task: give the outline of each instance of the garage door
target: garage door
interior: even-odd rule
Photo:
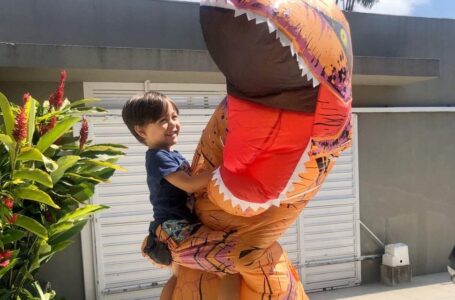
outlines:
[[[111,208],[92,218],[88,234],[83,235],[84,265],[85,284],[87,291],[93,290],[99,299],[158,299],[162,286],[166,281],[170,274],[167,270],[157,269],[146,262],[139,252],[139,246],[147,231],[152,215],[152,208],[148,199],[144,161],[146,148],[135,140],[124,125],[120,116],[120,110],[124,102],[133,95],[148,90],[159,90],[170,96],[180,108],[182,128],[177,148],[190,162],[202,131],[214,109],[225,96],[225,85],[183,84],[154,84],[147,83],[84,83],[85,98],[101,98],[101,106],[109,109],[109,116],[92,118],[91,126],[93,137],[97,143],[119,143],[128,146],[127,155],[118,162],[129,172],[118,172],[113,176],[111,184],[98,187],[92,202],[107,205]],[[360,282],[360,264],[353,260],[360,255],[358,232],[358,199],[356,187],[356,153],[354,148],[342,156],[318,196],[280,240],[293,262],[299,267],[306,289],[318,289],[356,284]]]

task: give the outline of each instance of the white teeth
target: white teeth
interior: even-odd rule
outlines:
[[[307,73],[307,80],[309,81],[313,79],[313,77],[311,73],[309,73],[311,72]]]
[[[252,14],[248,12],[245,14],[247,15],[247,19],[250,21],[256,18],[255,17],[253,14]]]
[[[277,39],[279,39],[281,44],[282,44],[283,47],[290,46],[291,44],[290,40],[282,33],[279,31],[277,31],[276,34]]]
[[[258,24],[262,23],[267,22],[267,18],[262,17],[260,16],[256,16],[256,24]]]
[[[294,56],[296,53],[294,48],[292,44],[290,46],[291,55]]]
[[[297,59],[299,67],[302,71],[302,77],[306,75],[308,72],[309,74],[309,70],[304,61],[300,56],[297,56]]]
[[[276,29],[273,23],[269,20],[267,20],[267,22],[269,33],[271,33],[275,31]]]
[[[235,10],[234,12],[234,16],[237,17],[247,13],[245,10]]]
[[[303,58],[300,57],[297,53],[291,42],[284,33],[280,32],[270,20],[265,17],[256,15],[255,14],[242,9],[236,9],[232,3],[228,0],[201,0],[201,5],[205,4],[223,7],[234,10],[234,16],[237,17],[246,14],[248,20],[250,21],[254,19],[256,24],[267,23],[269,33],[273,33],[275,31],[276,38],[278,39],[283,47],[289,47],[292,56],[296,56],[298,67],[302,70],[301,74],[302,78],[306,76],[308,81],[312,81],[313,88],[317,86],[321,83],[312,75]]]

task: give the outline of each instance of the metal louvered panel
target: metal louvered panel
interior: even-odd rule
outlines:
[[[95,202],[107,205],[111,208],[95,216],[94,230],[95,234],[98,289],[98,295],[103,299],[159,299],[162,284],[166,282],[170,275],[168,269],[156,269],[142,257],[139,251],[142,240],[147,233],[149,223],[153,215],[152,207],[148,199],[148,192],[144,162],[146,148],[135,140],[123,123],[120,109],[126,100],[133,95],[145,91],[145,84],[134,84],[130,86],[126,84],[114,85],[107,83],[93,85],[91,96],[101,98],[101,106],[109,109],[109,116],[94,118],[93,127],[93,134],[97,143],[119,143],[128,146],[125,157],[120,159],[118,163],[126,168],[129,172],[117,172],[111,179],[111,184],[97,187]],[[177,148],[190,162],[201,134],[215,108],[225,95],[212,91],[205,93],[193,90],[187,93],[163,91],[176,102],[180,110],[180,119],[182,126],[179,138]],[[204,86],[198,85],[198,90]]]
[[[110,117],[96,117],[92,125],[96,143],[119,143],[130,147],[126,151],[127,155],[119,160],[119,164],[127,168],[128,172],[117,172],[111,179],[111,184],[98,187],[93,202],[109,205],[110,208],[95,217],[93,222],[94,240],[96,252],[95,267],[98,294],[100,299],[158,299],[162,285],[171,274],[168,270],[155,268],[143,258],[139,252],[139,246],[147,232],[149,223],[152,217],[152,207],[149,202],[144,163],[146,148],[135,140],[124,124],[120,116],[120,109],[125,101],[133,95],[148,89],[160,90],[174,99],[179,107],[182,127],[177,148],[190,162],[193,155],[200,136],[212,113],[214,108],[224,97],[218,86],[209,91],[206,85],[158,85],[148,84],[88,83],[83,86],[90,91],[88,95],[102,99],[100,106],[109,108]],[[360,282],[360,266],[358,262],[330,264],[339,258],[359,257],[358,216],[358,199],[356,183],[356,153],[355,149],[343,153],[315,199],[311,201],[297,222],[287,230],[279,240],[292,262],[301,266],[310,265],[300,269],[306,290],[310,290],[354,284]],[[328,262],[326,265],[310,266],[319,262]]]
[[[303,238],[302,250],[302,260],[305,266],[302,270],[306,290],[317,290],[321,289],[355,285],[360,283],[361,279],[359,258],[361,254],[360,250],[358,198],[357,159],[356,141],[354,139],[354,146],[345,152],[338,158],[335,166],[326,179],[320,191],[306,208],[300,218]],[[354,131],[357,127],[355,121]]]

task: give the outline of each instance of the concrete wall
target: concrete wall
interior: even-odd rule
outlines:
[[[453,134],[455,127],[455,113],[395,113],[391,114],[359,114],[359,135],[360,212],[362,221],[385,243],[403,242],[409,245],[410,258],[414,274],[423,274],[445,271],[449,253],[455,242],[455,193],[454,178],[455,162],[452,158],[455,148]],[[373,254],[382,254],[383,250],[366,231],[362,230],[362,253],[366,255]],[[369,261],[362,264],[363,282],[373,281],[378,278],[378,261],[374,262]]]
[[[0,24],[8,24],[8,26],[0,26],[0,41],[4,42],[49,45],[74,45],[108,47],[149,48],[174,49],[205,49],[199,23],[199,3],[193,3],[151,0],[48,0],[44,3],[40,0],[0,0]]]
[[[359,114],[359,144],[360,210],[361,220],[385,243],[403,242],[409,244],[411,260],[415,274],[421,274],[444,271],[448,255],[455,242],[455,217],[455,193],[453,175],[455,164],[451,157],[455,149],[453,134],[455,127],[455,113],[380,113],[380,114]],[[354,107],[412,106],[455,106],[455,95],[452,90],[455,79],[455,61],[452,56],[455,51],[455,20],[389,16],[351,13],[348,17],[351,25],[355,54],[361,56],[403,57],[418,58],[435,58],[440,60],[440,78],[414,84],[399,86],[354,86]],[[363,262],[362,267],[363,282],[378,281],[380,260]],[[366,231],[362,229],[361,242],[362,254],[383,254],[382,250]]]
[[[416,84],[394,87],[386,87],[356,86],[354,90],[354,105],[359,107],[372,106],[436,106],[455,105],[455,94],[452,89],[455,81],[455,60],[453,56],[455,52],[455,20],[408,17],[403,17],[354,13],[349,13],[348,17],[351,27],[354,53],[358,56],[407,57],[416,59],[423,58],[440,59],[440,78]]]

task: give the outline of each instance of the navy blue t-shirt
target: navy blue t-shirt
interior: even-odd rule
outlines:
[[[188,193],[169,183],[164,177],[170,174],[180,170],[188,172],[190,167],[188,161],[177,151],[169,151],[162,149],[149,149],[146,153],[146,159],[147,181],[150,193],[150,200],[153,206],[155,221],[161,223],[167,220],[179,220],[184,219],[192,223],[197,222],[197,217],[190,210],[187,206]]]

